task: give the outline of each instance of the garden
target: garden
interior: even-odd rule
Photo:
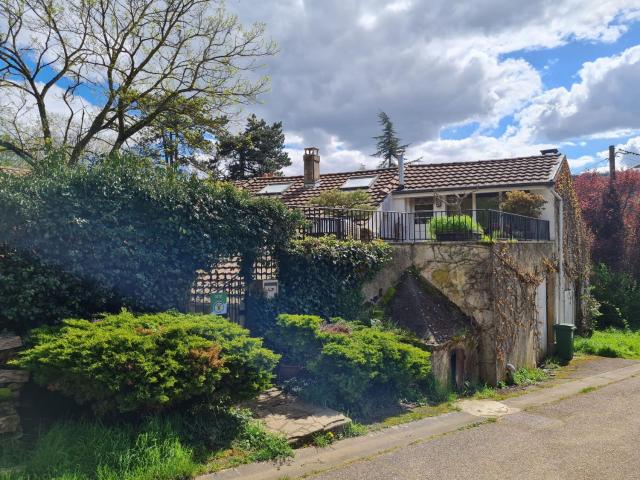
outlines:
[[[0,323],[4,331],[20,334],[26,346],[2,368],[27,370],[32,378],[20,394],[21,436],[5,435],[0,445],[0,479],[167,479],[186,478],[247,462],[283,458],[293,453],[285,438],[271,433],[238,404],[255,397],[275,384],[313,403],[334,408],[366,421],[382,406],[396,407],[409,402],[424,404],[444,398],[432,381],[428,351],[406,334],[374,320],[362,306],[361,285],[379,271],[391,257],[389,247],[381,242],[340,241],[333,238],[292,238],[303,220],[276,200],[250,197],[228,183],[205,179],[131,155],[105,157],[91,164],[65,165],[54,157],[25,176],[0,174],[0,222],[8,227],[0,231]],[[213,267],[219,259],[236,255],[251,262],[267,249],[280,263],[281,294],[271,301],[260,295],[249,295],[247,329],[218,316],[183,313],[196,270]],[[297,374],[286,379],[279,375],[283,365],[295,366]],[[4,388],[0,404],[14,399],[13,390]],[[356,423],[345,434],[358,434]]]

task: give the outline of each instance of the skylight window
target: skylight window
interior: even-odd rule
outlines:
[[[281,184],[273,184],[267,185],[261,189],[258,193],[259,194],[271,195],[283,193],[285,191],[290,187],[291,183],[283,183]]]
[[[376,176],[362,176],[358,177],[352,177],[346,180],[344,184],[341,187],[341,189],[353,189],[368,188],[375,180]]]

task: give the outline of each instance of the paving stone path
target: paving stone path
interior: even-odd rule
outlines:
[[[337,432],[344,428],[351,420],[343,414],[329,408],[316,406],[302,401],[294,395],[287,394],[276,388],[272,388],[264,393],[254,400],[245,403],[241,406],[252,410],[256,418],[262,420],[269,431],[283,434],[292,445],[300,445],[312,439],[314,435],[327,432]]]

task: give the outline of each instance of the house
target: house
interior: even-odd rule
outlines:
[[[238,186],[253,194],[277,197],[290,207],[302,210],[311,224],[305,234],[316,235],[332,234],[362,239],[378,238],[393,243],[394,255],[393,263],[364,288],[365,297],[374,303],[392,287],[415,289],[406,279],[408,271],[418,272],[422,280],[442,294],[469,320],[464,335],[453,334],[437,343],[439,364],[434,366],[442,382],[461,383],[478,379],[495,384],[517,368],[534,366],[554,350],[554,324],[568,324],[586,328],[589,321],[583,300],[587,285],[589,262],[586,233],[576,198],[566,157],[555,149],[541,151],[539,155],[491,160],[430,164],[411,164],[388,168],[341,173],[322,173],[318,148],[305,148],[304,174],[299,176],[267,176],[239,182]],[[372,209],[360,212],[312,207],[309,203],[322,192],[333,189],[368,191]],[[522,190],[543,196],[545,202],[538,219],[500,211],[505,192]],[[415,327],[419,319],[407,317],[413,309],[396,307],[398,324]],[[464,233],[438,230],[438,225],[461,221],[464,215],[469,226]],[[443,318],[423,320],[433,325],[447,321],[446,314],[433,311]]]

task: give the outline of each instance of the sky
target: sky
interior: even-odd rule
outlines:
[[[613,144],[625,150],[640,152],[640,0],[632,0],[278,0],[227,0],[227,7],[245,23],[266,22],[267,34],[277,42],[280,53],[267,60],[263,72],[271,77],[271,89],[260,97],[260,103],[245,109],[272,122],[282,120],[292,164],[286,174],[302,173],[302,151],[306,145],[320,147],[322,172],[346,171],[375,167],[379,160],[370,155],[376,150],[374,136],[380,133],[376,114],[382,110],[390,116],[402,141],[409,144],[406,159],[427,162],[463,161],[533,155],[545,148],[559,148],[568,158],[574,172],[603,167],[608,145]],[[640,156],[627,155],[618,157],[620,166],[640,165]]]

